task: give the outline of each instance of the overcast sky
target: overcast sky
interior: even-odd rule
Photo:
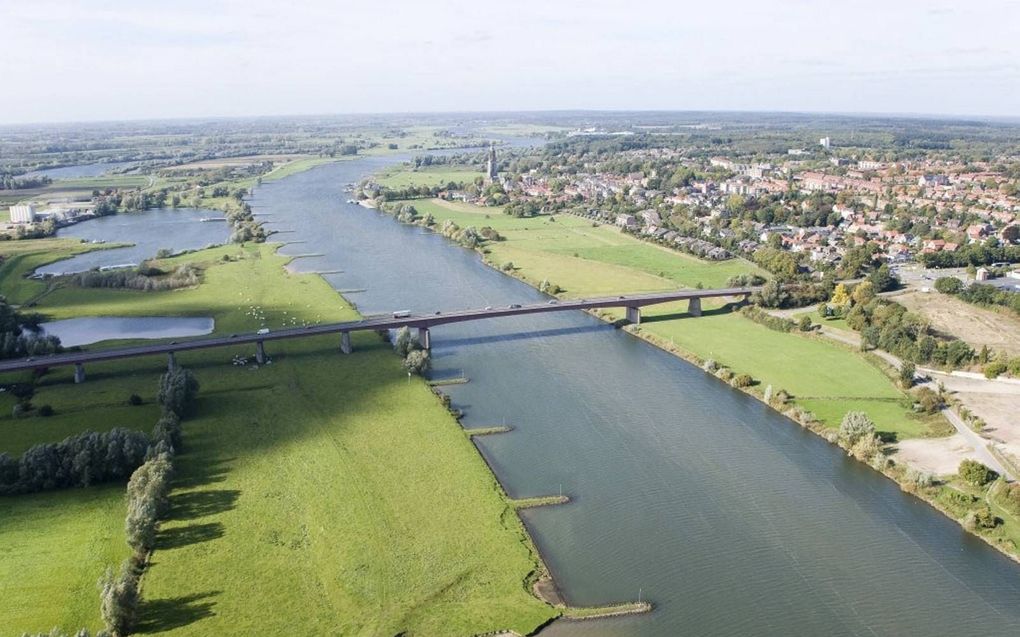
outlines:
[[[270,0],[0,0],[0,123],[213,116],[375,112],[582,109],[755,110],[953,114],[1020,116],[1020,0],[726,0],[691,2],[684,0],[501,0],[338,0],[334,1]]]

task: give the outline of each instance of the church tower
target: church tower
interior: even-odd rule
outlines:
[[[494,182],[498,178],[498,173],[496,161],[496,153],[494,143],[490,141],[487,164],[487,177],[490,182]]]

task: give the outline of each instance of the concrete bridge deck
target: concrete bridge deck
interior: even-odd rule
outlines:
[[[93,351],[76,351],[38,357],[0,361],[0,373],[72,365],[76,366],[76,382],[84,380],[83,364],[162,354],[169,355],[173,365],[173,355],[178,352],[254,343],[258,362],[265,361],[264,342],[329,334],[339,334],[341,338],[340,348],[345,353],[351,353],[350,332],[397,329],[405,326],[419,329],[419,341],[428,349],[430,345],[429,329],[436,326],[484,319],[542,313],[615,307],[627,307],[627,319],[635,323],[640,322],[640,308],[645,306],[687,300],[692,315],[700,315],[700,301],[706,298],[737,297],[746,298],[759,288],[725,288],[706,290],[688,290],[638,294],[575,300],[551,300],[545,303],[521,305],[515,304],[497,307],[401,316],[388,315],[368,317],[361,320],[275,330],[265,333],[247,333]]]

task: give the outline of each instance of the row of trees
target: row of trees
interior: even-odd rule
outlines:
[[[163,291],[196,286],[200,281],[200,270],[192,264],[182,264],[169,273],[147,266],[132,269],[100,271],[92,270],[74,275],[71,280],[74,285],[85,288],[104,288],[127,289],[146,291]]]
[[[99,581],[101,612],[107,630],[112,637],[122,637],[129,634],[136,621],[137,609],[140,600],[139,583],[157,538],[159,521],[169,509],[169,496],[173,474],[173,459],[182,442],[181,418],[194,410],[199,384],[191,372],[185,368],[175,367],[160,377],[156,399],[162,409],[162,413],[153,430],[145,461],[132,474],[127,486],[127,512],[125,520],[126,541],[133,551],[131,557],[123,563],[118,573],[109,568]]]

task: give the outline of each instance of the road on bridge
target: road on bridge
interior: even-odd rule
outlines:
[[[545,303],[522,305],[518,304],[430,314],[409,314],[401,312],[354,321],[282,329],[257,333],[237,334],[94,351],[72,351],[40,357],[0,361],[0,373],[73,365],[78,367],[79,381],[84,379],[82,368],[83,364],[138,357],[245,344],[256,344],[257,358],[264,359],[264,342],[329,334],[340,334],[342,338],[341,348],[349,354],[350,348],[349,333],[359,331],[397,329],[404,326],[418,328],[424,338],[423,346],[428,347],[428,328],[440,325],[502,317],[553,312],[618,307],[628,307],[628,318],[635,322],[640,320],[639,308],[650,305],[687,300],[692,314],[700,315],[700,300],[705,298],[738,297],[746,298],[758,289],[741,287],[706,290],[688,290],[615,296],[575,300],[551,300]]]

